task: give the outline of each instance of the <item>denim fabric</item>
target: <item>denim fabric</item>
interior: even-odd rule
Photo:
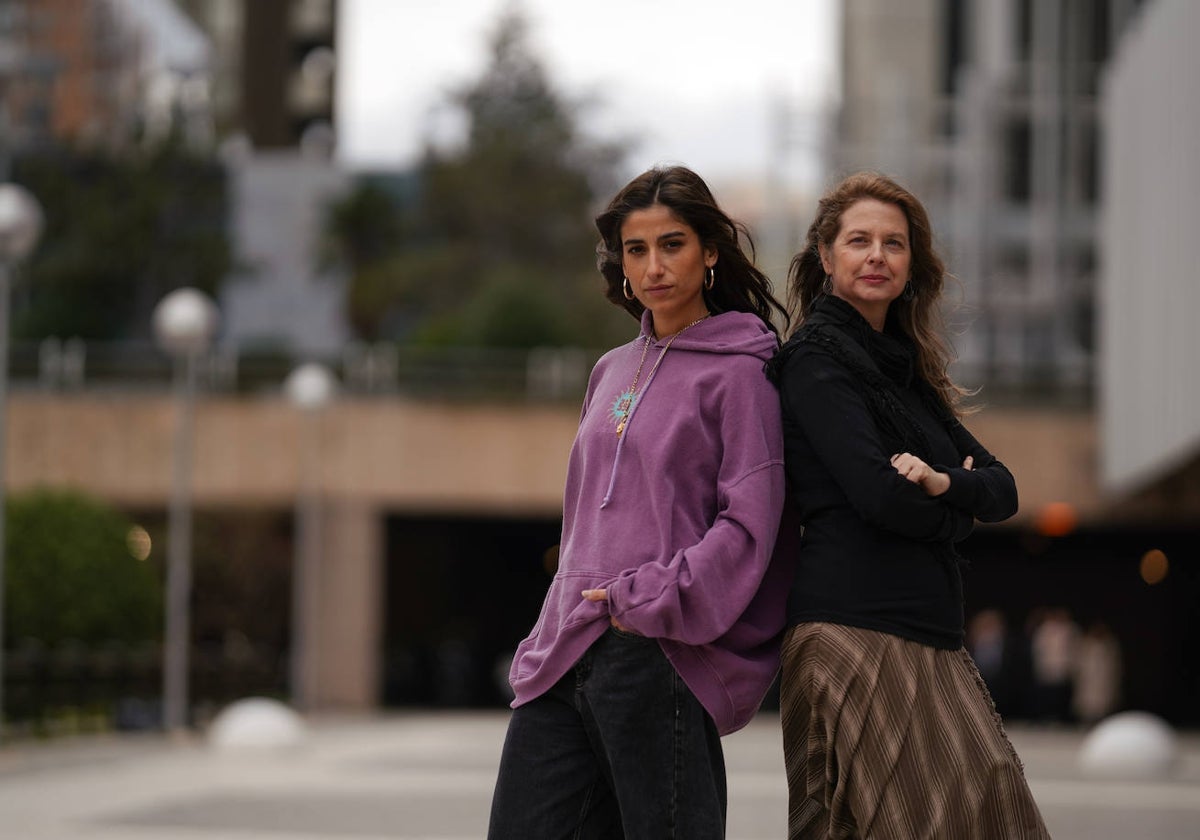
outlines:
[[[663,840],[667,838],[724,838],[727,797],[723,752],[715,724],[672,667],[655,640],[610,629],[551,690],[513,711],[505,741],[492,807],[489,840]]]

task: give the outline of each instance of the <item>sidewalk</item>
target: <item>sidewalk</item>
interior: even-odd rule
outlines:
[[[65,743],[11,745],[0,750],[0,838],[7,840],[232,840],[481,840],[486,831],[487,815],[507,715],[506,711],[459,713],[403,713],[372,719],[318,720],[304,746],[285,752],[213,751],[199,739],[179,743],[157,736],[91,738]],[[1161,782],[1103,782],[1084,779],[1074,765],[1081,733],[1013,728],[1010,734],[1025,763],[1032,788],[1056,840],[1200,840],[1200,734],[1184,734],[1185,761],[1173,780]],[[730,787],[729,840],[762,840],[786,836],[786,792],[776,718],[765,712],[746,729],[725,739]]]

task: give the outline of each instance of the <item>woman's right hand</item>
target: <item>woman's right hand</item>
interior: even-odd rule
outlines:
[[[898,473],[909,481],[920,486],[929,497],[936,497],[945,493],[950,487],[950,475],[935,470],[915,455],[905,452],[892,456],[891,463]],[[965,458],[962,467],[967,470],[973,469],[973,457],[969,455]]]
[[[584,599],[595,602],[608,600],[607,593],[607,589],[589,589],[582,590],[581,594]],[[614,618],[610,617],[610,622],[611,626],[623,632],[630,633],[634,632],[623,626]]]

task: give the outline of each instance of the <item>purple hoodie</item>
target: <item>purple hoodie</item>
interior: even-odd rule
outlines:
[[[593,369],[568,467],[558,568],[533,631],[516,650],[510,675],[517,707],[541,695],[559,680],[609,627],[610,615],[626,628],[655,639],[724,735],[743,727],[754,715],[777,670],[790,567],[772,557],[785,497],[780,406],[777,391],[764,375],[762,364],[776,352],[776,338],[755,315],[732,311],[709,317],[678,335],[653,376],[649,376],[666,342],[652,340],[623,435],[616,436],[615,403],[633,382],[652,322],[646,312],[639,339],[605,353]],[[586,601],[582,589],[608,588],[608,602]]]

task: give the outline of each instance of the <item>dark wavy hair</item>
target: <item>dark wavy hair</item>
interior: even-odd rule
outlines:
[[[944,262],[934,248],[930,220],[922,203],[908,190],[889,177],[876,172],[864,171],[847,176],[820,199],[816,216],[809,227],[803,249],[792,258],[788,275],[788,308],[798,328],[806,319],[821,296],[826,275],[821,261],[820,247],[831,248],[840,230],[842,217],[849,207],[862,199],[872,199],[899,207],[908,221],[911,256],[909,283],[913,291],[912,299],[897,298],[890,305],[888,314],[915,345],[917,370],[950,411],[960,415],[958,403],[966,391],[953,383],[947,371],[954,355],[945,339],[941,310],[941,297],[947,276]]]
[[[598,267],[606,282],[605,294],[608,300],[640,319],[645,308],[638,299],[628,300],[623,293],[624,274],[622,260],[621,227],[631,213],[657,204],[667,207],[678,219],[692,227],[704,247],[714,247],[718,253],[713,288],[701,290],[709,312],[741,311],[756,314],[773,333],[780,335],[772,318],[778,317],[786,331],[788,321],[787,309],[773,296],[770,280],[754,264],[754,245],[745,226],[733,220],[720,209],[711,191],[702,178],[686,167],[672,166],[651,169],[636,177],[619,192],[594,222],[602,238],[596,248]],[[750,256],[741,247],[742,238],[746,243]]]

